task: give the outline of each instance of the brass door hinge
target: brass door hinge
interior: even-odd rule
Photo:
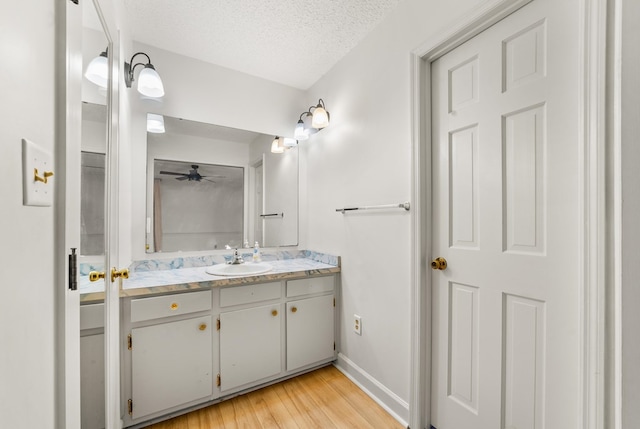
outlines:
[[[219,387],[221,386],[221,378],[220,374],[217,374],[216,382],[216,386]]]
[[[131,417],[133,413],[133,406],[132,399],[129,399],[127,403],[128,413]]]
[[[216,329],[219,331],[221,329],[221,325],[219,317],[216,322]]]
[[[130,333],[127,338],[127,344],[128,350],[132,350],[132,336]]]

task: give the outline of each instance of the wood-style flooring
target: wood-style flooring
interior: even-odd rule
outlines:
[[[326,429],[333,428],[366,429],[399,429],[404,427],[333,366],[328,366],[282,382],[169,420],[151,425],[150,429],[228,429],[291,428],[302,429],[311,428]]]

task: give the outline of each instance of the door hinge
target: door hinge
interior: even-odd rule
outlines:
[[[333,301],[333,307],[337,306],[336,305],[336,300],[334,296]]]
[[[336,344],[334,341],[333,348],[335,352],[336,349]]]
[[[219,317],[216,322],[216,329],[219,331],[221,328],[221,323]]]
[[[221,378],[220,374],[217,374],[216,381],[216,386],[219,387],[221,386]]]
[[[132,399],[128,399],[127,405],[128,411],[128,413],[131,417],[133,413],[133,404]]]
[[[70,0],[71,2],[77,5],[79,4],[79,0]]]
[[[128,350],[132,350],[132,336],[130,333],[127,338],[127,346]]]

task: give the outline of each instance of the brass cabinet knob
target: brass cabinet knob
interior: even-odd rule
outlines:
[[[447,267],[447,262],[444,258],[440,257],[438,257],[431,262],[431,268],[434,270],[445,270]]]
[[[203,323],[199,325],[199,330],[203,331],[206,330],[207,326],[205,323]]]
[[[297,310],[297,306],[296,308],[295,306],[291,308],[291,312],[294,313],[296,313],[298,309]]]
[[[175,303],[175,302],[171,304],[170,307],[171,310],[176,310],[178,307],[178,303]]]
[[[94,282],[100,279],[104,279],[105,277],[105,272],[91,271],[89,274],[89,276],[90,282]]]
[[[274,309],[275,310],[272,310],[271,314],[273,315],[271,316],[275,316],[274,317],[278,315],[278,311]]]

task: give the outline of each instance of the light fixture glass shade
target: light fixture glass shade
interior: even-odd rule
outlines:
[[[153,133],[165,133],[164,119],[162,115],[147,113],[147,131]]]
[[[145,96],[157,98],[164,96],[164,89],[162,81],[160,77],[151,64],[147,64],[143,70],[140,73],[138,77],[138,91]]]
[[[284,138],[283,141],[283,145],[285,148],[289,148],[296,147],[298,143],[296,139],[290,138]]]
[[[296,125],[294,133],[294,138],[297,140],[306,140],[309,138],[309,134],[305,132],[304,122],[300,119]]]
[[[319,130],[318,128],[314,128],[312,125],[312,115],[308,115],[303,119],[304,129],[304,133],[308,136],[310,136],[318,132]]]
[[[271,152],[274,153],[279,154],[284,152],[284,148],[283,144],[282,139],[276,136],[272,143],[271,148]]]
[[[109,69],[108,62],[107,53],[103,52],[89,63],[84,75],[89,81],[97,85],[102,88],[108,88],[108,83]]]
[[[326,128],[329,124],[329,115],[327,111],[319,104],[313,111],[312,118],[312,127],[318,129]]]

